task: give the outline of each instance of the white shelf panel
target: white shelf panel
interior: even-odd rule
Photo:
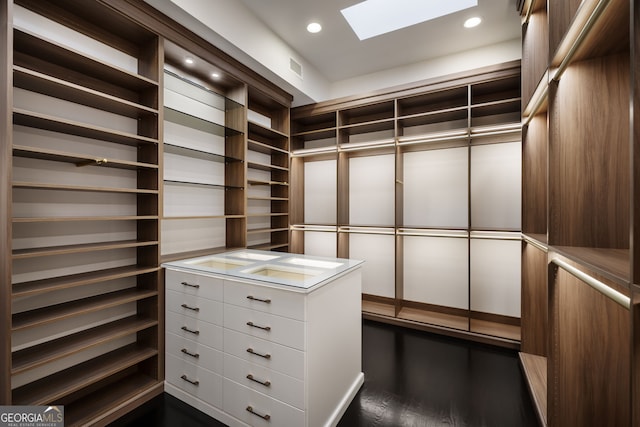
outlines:
[[[404,153],[404,226],[409,227],[435,227],[468,228],[468,149],[464,147],[414,152]]]
[[[352,259],[364,260],[362,276],[362,292],[368,294],[391,298],[395,297],[395,235],[379,235],[354,233],[349,235],[349,258]]]
[[[521,230],[521,181],[522,170],[520,142],[504,143],[472,146],[471,151],[471,225],[473,229]]]
[[[406,236],[403,238],[404,268],[404,299],[411,301],[456,308],[467,310],[469,306],[469,262],[468,242],[466,238],[425,237]]]
[[[395,225],[395,158],[394,154],[363,157],[349,158],[349,223],[355,225]]]
[[[304,253],[308,255],[335,258],[337,255],[337,232],[304,231]]]
[[[521,309],[521,242],[516,240],[471,239],[470,248],[470,293],[471,297],[470,306],[471,310],[487,313],[516,317],[520,317]]]
[[[337,160],[307,161],[304,166],[304,222],[310,224],[327,224],[336,223],[337,207]]]
[[[225,247],[225,220],[220,218],[214,218],[212,219],[187,219],[165,220],[161,222],[161,249],[162,255],[201,250],[216,247]]]

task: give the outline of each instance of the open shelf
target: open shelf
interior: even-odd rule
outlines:
[[[13,403],[21,405],[45,405],[58,401],[71,394],[137,364],[158,355],[157,349],[149,348],[133,344],[93,359],[13,390]]]
[[[12,356],[12,375],[15,375],[98,345],[123,337],[127,336],[158,325],[157,320],[150,319],[133,316],[116,321],[44,343],[14,352]]]
[[[163,147],[164,145],[164,152],[184,156],[192,157],[198,159],[211,161],[216,162],[241,162],[244,160],[233,157],[223,155],[225,154],[220,154],[209,152],[204,151],[192,148],[175,145],[164,142]]]
[[[129,303],[157,296],[157,291],[152,290],[132,289],[128,289],[87,298],[15,314],[12,317],[12,330],[17,331],[42,325],[64,319]]]
[[[65,191],[97,192],[140,194],[159,194],[158,190],[139,189],[119,188],[91,187],[56,184],[40,183],[18,182],[13,182],[13,188],[34,189],[56,190]]]
[[[66,217],[14,217],[11,222],[18,223],[26,223],[49,222],[66,222],[89,221],[121,221],[144,220],[157,220],[158,216],[149,215],[145,216],[124,216],[96,216],[74,217],[64,216]]]
[[[34,281],[15,283],[12,285],[13,291],[11,297],[16,298],[25,297],[34,295],[97,283],[129,277],[140,276],[146,274],[159,272],[159,267],[127,266],[78,274],[55,277]]]
[[[246,163],[249,168],[251,168],[266,171],[270,171],[274,170],[281,171],[286,171],[290,170],[286,167],[269,164],[253,162],[250,161]]]
[[[253,134],[261,136],[267,138],[271,138],[275,139],[282,138],[288,139],[288,135],[286,133],[279,131],[275,129],[266,127],[259,123],[252,121],[248,121],[249,132]]]
[[[158,166],[154,164],[121,160],[109,158],[98,158],[94,156],[85,155],[55,150],[32,147],[18,145],[14,144],[13,149],[14,156],[28,158],[75,164],[77,166],[88,166],[92,165],[104,167],[131,170],[157,170]]]
[[[146,137],[141,135],[132,134],[98,126],[91,125],[80,122],[64,119],[44,114],[24,110],[14,107],[13,120],[14,125],[20,125],[72,135],[89,138],[92,138],[125,145],[135,146],[146,143],[151,144],[158,144],[158,139]]]
[[[547,358],[545,357],[521,352],[519,354],[520,361],[530,394],[532,397],[533,404],[541,426],[547,427]]]
[[[144,76],[116,67],[101,60],[87,55],[48,39],[32,33],[27,30],[14,28],[14,50],[17,57],[16,62],[24,67],[28,67],[27,63],[31,62],[36,58],[30,57],[21,61],[22,55],[31,55],[38,51],[37,59],[62,68],[66,71],[72,70],[77,73],[86,76],[90,76],[101,81],[124,88],[130,91],[138,92],[150,89],[157,90],[158,82]],[[40,61],[39,66],[43,65]]]
[[[38,257],[59,255],[90,252],[141,247],[158,245],[158,241],[151,241],[129,240],[127,241],[120,241],[69,245],[35,248],[14,250],[12,254],[12,259],[20,259]]]
[[[92,89],[69,82],[18,66],[14,66],[14,74],[13,78],[15,87],[22,88],[72,102],[100,109],[109,112],[133,118],[137,118],[141,116],[150,114],[154,115],[158,115],[158,110],[154,108],[149,107],[96,91]]]

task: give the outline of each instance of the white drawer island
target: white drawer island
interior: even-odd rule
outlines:
[[[165,263],[166,317],[165,391],[230,426],[324,427],[336,425],[364,381],[361,364],[361,261],[321,258],[295,254],[249,250],[238,250],[210,256]]]

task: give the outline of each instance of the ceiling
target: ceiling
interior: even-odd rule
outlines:
[[[362,0],[240,0],[266,25],[311,64],[330,82],[334,82],[393,68],[416,63],[510,40],[521,37],[521,26],[516,4],[518,0],[478,0],[478,6],[390,33],[360,41],[342,15],[340,10],[360,2]],[[480,16],[484,20],[478,27],[471,29],[463,28],[463,22],[470,16]],[[322,23],[323,31],[317,34],[307,33],[306,26],[311,20]],[[447,0],[414,0],[419,1],[451,1]]]

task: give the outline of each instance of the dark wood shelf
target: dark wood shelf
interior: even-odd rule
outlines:
[[[284,171],[288,172],[290,170],[286,167],[285,167],[269,164],[260,163],[254,162],[249,161],[246,165],[250,168],[266,171]]]
[[[248,149],[254,151],[259,152],[265,154],[270,154],[279,153],[288,156],[289,152],[285,149],[279,148],[269,144],[264,143],[250,139],[248,139]]]
[[[268,128],[258,123],[252,121],[248,121],[248,125],[249,133],[259,135],[266,138],[271,138],[275,139],[282,138],[288,138],[289,136],[285,133],[272,128]]]
[[[13,291],[11,297],[18,298],[65,289],[114,280],[129,277],[139,276],[159,271],[159,267],[126,266],[77,274],[19,283],[12,284]]]
[[[46,95],[109,112],[133,118],[138,118],[145,115],[158,115],[158,110],[107,94],[35,71],[30,70],[19,66],[14,66],[13,80],[15,86],[21,88]]]
[[[263,243],[261,244],[253,245],[246,247],[249,249],[260,250],[264,250],[268,251],[281,249],[289,246],[289,244],[287,243],[274,244],[272,243]]]
[[[555,246],[551,246],[549,249],[578,263],[584,265],[595,273],[606,277],[624,287],[630,287],[630,251],[626,249],[590,248],[582,247]]]
[[[286,197],[256,197],[250,196],[246,198],[248,199],[246,200],[253,200],[272,201],[287,201],[290,199]]]
[[[44,405],[56,402],[73,393],[100,381],[139,363],[158,355],[157,349],[143,347],[136,344],[132,344],[98,357],[13,390],[13,403],[20,405]]]
[[[288,227],[284,227],[282,228],[269,228],[253,229],[249,229],[247,230],[247,234],[257,234],[270,233],[288,231],[289,229]]]
[[[541,426],[547,427],[547,357],[520,352],[519,357],[522,368],[537,416]]]
[[[77,166],[89,166],[93,165],[103,167],[131,170],[158,170],[158,165],[154,164],[113,159],[102,158],[94,156],[72,153],[62,151],[24,146],[13,144],[13,156],[20,157],[75,164]]]
[[[19,125],[71,135],[101,140],[125,145],[136,146],[143,144],[158,144],[158,140],[153,138],[128,133],[75,121],[60,118],[48,115],[16,108],[13,109],[13,121],[14,125]]]
[[[288,216],[288,212],[279,213],[275,213],[271,212],[272,213],[252,213],[245,215],[249,218],[265,217],[269,217]]]
[[[132,91],[141,91],[158,88],[158,83],[146,77],[124,70],[82,53],[61,45],[56,42],[31,33],[25,29],[14,29],[14,51],[21,52],[31,55],[37,52],[38,58],[51,64],[57,65],[106,82],[126,88]]]
[[[131,289],[123,290],[104,294],[42,308],[24,312],[13,314],[12,319],[12,330],[16,331],[34,327],[76,316],[109,308],[157,296],[157,291],[153,290]]]
[[[121,193],[130,194],[159,194],[158,190],[139,189],[121,188],[91,187],[56,184],[23,182],[13,182],[12,184],[13,188],[32,189],[40,189],[51,190],[68,191],[91,192]]]
[[[14,217],[11,222],[18,223],[28,223],[51,222],[67,222],[90,221],[127,221],[150,220],[157,220],[159,216],[146,215],[148,216],[99,216],[69,217]]]
[[[32,347],[17,351],[12,354],[12,375],[16,375],[73,354],[119,338],[127,336],[158,325],[158,320],[130,316],[116,321],[44,343]]]
[[[69,404],[65,404],[65,425],[70,426],[83,426],[90,425],[98,417],[109,414],[112,410],[111,408],[116,408],[138,399],[146,400],[147,396],[153,396],[161,394],[163,390],[163,382],[146,375],[139,373],[134,373],[109,384],[102,388],[92,393]]]
[[[71,254],[110,250],[141,247],[158,245],[158,241],[126,240],[128,241],[121,241],[94,243],[67,245],[48,247],[21,249],[14,250],[12,253],[12,259],[20,259],[47,256]]]
[[[266,181],[251,179],[247,181],[249,185],[264,186],[289,186],[289,182],[273,181]]]

